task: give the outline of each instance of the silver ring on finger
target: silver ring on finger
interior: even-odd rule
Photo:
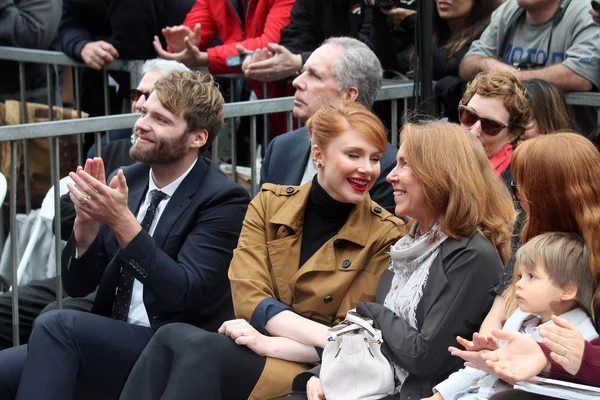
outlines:
[[[564,352],[562,356],[566,358],[568,351],[567,347],[566,346],[562,346],[564,347]]]
[[[240,330],[240,336],[244,336],[244,330],[242,327]]]
[[[89,200],[89,197],[88,196],[84,196],[81,201],[83,204],[87,204]]]

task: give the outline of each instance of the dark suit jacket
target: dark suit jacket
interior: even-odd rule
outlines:
[[[196,164],[177,189],[163,212],[152,237],[143,230],[122,250],[109,226],[102,225],[95,241],[79,259],[74,258],[75,247],[72,235],[62,253],[62,280],[66,293],[73,297],[85,296],[99,287],[92,312],[110,317],[121,268],[126,269],[144,285],[143,299],[151,325],[154,329],[171,322],[184,322],[215,331],[223,321],[233,317],[230,287],[227,275],[229,265],[236,245],[250,197],[244,189],[227,178],[211,160],[199,158]],[[135,215],[148,189],[149,165],[141,163],[123,168],[129,189],[128,207]]]
[[[282,185],[300,185],[310,154],[310,145],[307,127],[303,127],[276,137],[271,141],[266,151],[261,168],[260,179],[260,186],[264,183],[270,183]],[[369,192],[372,199],[394,215],[395,204],[391,185],[386,181],[386,177],[396,164],[397,149],[388,142],[386,152],[380,161],[381,167],[381,174]]]
[[[409,324],[382,305],[389,291],[394,274],[391,270],[386,270],[380,280],[377,290],[377,303],[360,303],[356,310],[362,315],[373,318],[375,327],[381,329],[384,341],[384,351],[395,363],[410,372],[401,389],[400,399],[418,399],[431,396],[433,387],[462,366],[462,360],[451,355],[447,350],[450,345],[456,345],[456,335],[469,338],[479,327],[490,308],[493,300],[488,291],[498,282],[503,269],[502,261],[492,244],[480,233],[475,233],[472,237],[456,240],[449,238],[441,245],[440,252],[430,269],[429,276],[420,302],[417,308],[417,329],[412,328]]]

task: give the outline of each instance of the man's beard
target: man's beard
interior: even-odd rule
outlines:
[[[187,143],[187,131],[177,137],[166,139],[158,140],[155,138],[152,148],[144,148],[142,144],[139,143],[137,135],[129,153],[131,158],[137,161],[149,164],[168,164],[181,160],[188,150]]]

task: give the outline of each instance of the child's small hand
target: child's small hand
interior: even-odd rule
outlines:
[[[481,357],[481,355],[497,349],[498,345],[497,341],[492,337],[488,337],[482,336],[477,333],[473,333],[473,341],[469,341],[461,337],[457,337],[458,342],[465,347],[465,351],[452,346],[448,349],[453,356],[457,356],[465,360],[465,366],[468,367],[475,368],[488,373],[493,373],[491,369],[487,366],[485,362]]]
[[[465,347],[465,351],[480,351],[484,350],[491,351],[495,350],[499,347],[496,339],[490,336],[488,337],[480,335],[476,331],[473,335],[473,340],[469,341],[459,336],[457,338],[458,343]]]

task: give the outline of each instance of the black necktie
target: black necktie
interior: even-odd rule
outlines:
[[[133,286],[135,278],[126,270],[122,268],[116,293],[115,301],[112,312],[112,318],[123,321],[127,321],[130,307]],[[142,229],[149,231],[155,216],[157,208],[160,202],[166,198],[166,194],[158,190],[152,190],[150,193],[150,204],[147,210],[141,225]]]

